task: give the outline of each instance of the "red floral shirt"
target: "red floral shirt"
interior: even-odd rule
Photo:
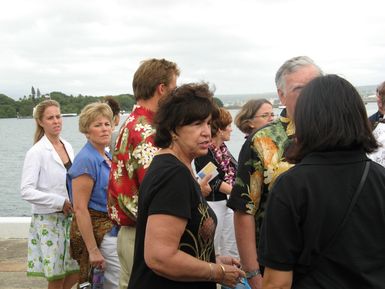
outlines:
[[[132,113],[127,118],[124,125],[121,127],[120,131],[113,154],[111,169],[109,178],[108,195],[108,212],[111,219],[119,225],[128,226],[135,226],[138,206],[138,194],[139,186],[142,181],[147,169],[151,162],[154,155],[158,150],[154,145],[154,136],[155,130],[153,126],[153,112],[139,106],[134,106]]]

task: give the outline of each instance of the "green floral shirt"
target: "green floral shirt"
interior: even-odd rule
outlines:
[[[291,141],[291,137],[294,133],[294,128],[293,124],[289,119],[285,117],[287,111],[283,111],[279,119],[264,127],[248,137],[241,150],[239,157],[237,176],[228,202],[228,206],[236,211],[241,211],[255,216],[256,224],[256,238],[257,244],[259,239],[259,230],[261,226],[264,215],[268,193],[272,185],[278,176],[294,165],[287,163],[284,157],[284,153]]]

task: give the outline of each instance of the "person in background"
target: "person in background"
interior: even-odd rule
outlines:
[[[71,252],[73,256],[80,264],[80,284],[90,280],[91,275],[90,268],[96,268],[104,270],[104,289],[118,288],[120,266],[117,251],[117,228],[108,217],[107,210],[107,190],[111,161],[111,156],[105,149],[110,143],[111,139],[113,114],[109,106],[104,103],[90,103],[83,108],[79,116],[79,130],[87,137],[87,142],[76,156],[72,166],[68,173],[68,183],[71,200],[73,204],[75,214],[71,229]]]
[[[294,114],[296,101],[302,88],[314,78],[322,74],[321,70],[309,57],[299,56],[287,60],[278,70],[275,79],[277,90],[281,103],[286,106],[279,119],[251,134],[243,146],[239,155],[237,177],[227,205],[235,211],[234,220],[236,238],[242,266],[252,289],[261,288],[262,284],[262,276],[257,257],[257,247],[260,228],[263,218],[269,191],[277,176],[292,166],[285,159],[284,154],[285,150],[292,140],[294,132],[294,127],[292,120]]]
[[[104,97],[103,102],[108,104],[110,107],[113,113],[113,118],[112,123],[113,129],[112,133],[111,142],[109,146],[109,151],[112,155],[114,152],[116,141],[119,131],[118,127],[120,122],[120,106],[118,102],[111,96],[106,96],[108,97]]]
[[[136,104],[120,130],[117,140],[111,167],[108,188],[108,210],[110,218],[118,225],[121,225],[118,236],[118,253],[121,266],[121,272],[119,286],[122,289],[126,289],[131,272],[133,259],[137,210],[138,192],[139,186],[155,153],[159,150],[154,144],[153,138],[155,131],[153,124],[153,117],[158,108],[158,102],[170,93],[176,86],[176,80],[180,73],[179,69],[175,63],[164,59],[151,59],[143,61],[135,73],[133,80],[133,88]]]
[[[243,105],[241,109],[237,114],[234,121],[235,125],[247,136],[251,135],[255,131],[260,128],[266,125],[274,120],[274,113],[272,104],[268,100],[264,99],[253,99],[248,101]]]
[[[215,252],[213,244],[216,221],[215,214],[204,199],[192,168],[192,162],[194,158],[207,154],[211,138],[210,127],[211,118],[215,118],[217,114],[217,108],[213,101],[213,95],[206,84],[186,84],[177,88],[166,98],[161,102],[154,121],[156,129],[155,144],[161,149],[153,159],[140,187],[134,263],[128,289],[161,288],[185,288],[216,289],[216,281],[232,288],[245,273],[236,267],[238,263],[234,258],[229,257],[221,259],[216,263]]]
[[[364,104],[357,90],[347,80],[335,75],[329,75],[314,79],[302,91],[297,102],[294,118],[296,129],[296,140],[287,152],[287,159],[297,164],[277,180],[270,194],[261,231],[258,253],[258,260],[265,268],[262,288],[383,288],[385,283],[385,265],[383,252],[385,252],[385,221],[384,206],[385,168],[369,160],[364,153],[374,152],[378,145],[371,131]]]
[[[382,146],[376,151],[368,155],[368,157],[385,167],[385,123],[383,119],[383,114],[379,112],[384,110],[381,108],[385,108],[385,81],[377,87],[376,93],[377,97],[377,103],[380,110],[369,118],[373,129],[373,134],[377,140]]]
[[[384,81],[377,87],[376,92],[377,103],[378,107],[378,111],[369,117],[369,120],[372,126],[373,130],[374,130],[379,122],[383,119],[385,111],[385,81]]]
[[[71,145],[59,136],[63,127],[59,103],[54,100],[46,100],[39,103],[34,109],[33,114],[36,124],[36,128],[33,147],[27,151],[24,163],[21,182],[21,194],[22,198],[32,204],[32,214],[28,240],[28,262],[27,275],[45,277],[48,282],[48,289],[58,288],[69,289],[78,281],[79,273],[79,267],[76,261],[72,259],[69,253],[69,233],[72,217],[72,206],[69,200],[66,184],[66,174],[73,161],[74,153]]]
[[[214,164],[218,173],[209,183],[212,191],[206,198],[208,203],[215,213],[217,218],[217,224],[214,241],[215,251],[217,255],[239,257],[235,239],[233,217],[233,211],[226,206],[227,202],[227,197],[230,193],[235,180],[237,166],[237,162],[231,154],[225,143],[230,140],[232,129],[231,127],[232,119],[230,112],[224,108],[218,108],[219,116],[211,122],[211,132],[212,140],[210,144],[206,155],[195,158],[194,162],[197,173],[210,162]]]

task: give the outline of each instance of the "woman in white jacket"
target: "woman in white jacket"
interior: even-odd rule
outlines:
[[[66,174],[72,163],[74,155],[71,145],[60,137],[62,122],[59,103],[53,100],[45,100],[36,106],[33,113],[36,123],[36,128],[33,147],[27,152],[24,163],[21,184],[21,197],[32,204],[32,214],[28,244],[28,262],[27,275],[45,277],[48,282],[48,288],[58,288],[69,289],[77,282],[79,268],[77,262],[70,257],[69,246],[69,231],[71,222],[72,208],[68,195],[66,184]]]

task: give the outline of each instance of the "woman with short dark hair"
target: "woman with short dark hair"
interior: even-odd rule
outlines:
[[[258,254],[259,263],[266,267],[263,279],[264,288],[382,288],[385,281],[385,264],[383,254],[385,250],[385,196],[383,192],[385,185],[385,169],[367,158],[366,154],[376,149],[378,145],[372,134],[362,99],[354,87],[346,80],[336,75],[320,76],[312,81],[302,90],[297,102],[294,117],[296,128],[296,140],[286,156],[298,164],[279,177],[271,191],[262,228]]]
[[[229,286],[234,286],[245,273],[233,265],[240,264],[233,258],[218,258],[217,264],[213,243],[216,224],[216,216],[202,195],[191,164],[194,158],[207,154],[211,136],[210,129],[210,123],[217,113],[217,108],[213,101],[213,95],[207,84],[186,84],[174,90],[171,94],[161,102],[154,120],[156,129],[155,144],[161,149],[153,159],[147,171],[139,190],[138,215],[136,228],[135,251],[133,268],[128,289],[167,288],[189,288],[216,289],[216,282]]]

